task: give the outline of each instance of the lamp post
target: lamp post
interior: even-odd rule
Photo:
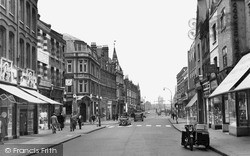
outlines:
[[[163,90],[165,91],[166,88],[171,94],[171,102],[170,100],[171,104],[171,114],[172,112],[172,93],[170,89],[166,87],[164,87]]]
[[[101,101],[102,97],[101,96],[97,96],[98,100],[98,125],[100,128],[101,124]]]

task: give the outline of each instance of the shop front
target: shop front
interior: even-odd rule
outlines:
[[[250,115],[249,116],[250,109],[249,111],[250,91],[249,93],[250,85],[250,54],[245,54],[235,66],[232,70],[216,89],[212,93],[209,97],[210,99],[213,112],[212,119],[213,122],[212,125],[222,125],[222,132],[229,132],[229,134],[236,136],[250,136],[250,123],[249,119]]]
[[[22,135],[37,134],[38,132],[38,106],[41,104],[45,104],[45,102],[27,93],[20,89],[16,86],[9,84],[0,84],[0,91],[1,99],[0,101],[1,113],[5,114],[6,118],[6,122],[7,135],[8,138],[16,138]]]
[[[62,104],[47,97],[41,94],[35,90],[34,90],[27,88],[21,87],[21,89],[29,94],[30,94],[46,102],[46,104],[40,105],[39,104],[38,109],[39,125],[39,129],[42,130],[50,129],[50,118],[54,112],[58,115],[61,113],[59,110],[55,109],[51,109],[52,107],[55,108],[61,108],[59,107],[63,105]]]
[[[187,124],[192,124],[197,123],[197,92],[191,99],[188,103],[185,108],[187,116]]]

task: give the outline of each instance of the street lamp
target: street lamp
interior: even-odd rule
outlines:
[[[102,97],[101,96],[97,96],[98,100],[98,124],[99,128],[101,125],[101,103]]]
[[[172,93],[170,89],[166,87],[163,88],[164,92],[166,88],[168,91],[169,89],[169,91],[171,94],[171,102],[170,100],[171,104],[171,114],[172,112]]]

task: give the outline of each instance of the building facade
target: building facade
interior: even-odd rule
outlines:
[[[50,118],[54,112],[58,114],[62,112],[62,106],[64,94],[64,78],[63,76],[65,71],[64,52],[65,47],[66,43],[63,39],[62,35],[52,29],[50,25],[38,19],[37,26],[38,24],[38,31],[37,40],[38,38],[37,47],[37,73],[38,79],[37,84],[39,93],[58,102],[58,104],[54,104],[49,103],[46,105],[41,105],[39,109],[39,113],[40,123],[49,123],[44,127],[40,126],[41,129],[45,129],[50,128]]]
[[[176,77],[177,81],[177,85],[176,96],[177,100],[175,104],[176,114],[177,112],[178,117],[184,117],[186,116],[185,107],[187,105],[188,99],[188,69],[187,67],[183,67],[181,71],[178,73]]]
[[[18,1],[12,0],[8,1],[4,0],[0,2],[0,55],[1,59],[0,85],[0,95],[1,93],[0,106],[1,120],[5,120],[6,124],[5,126],[7,133],[7,138],[16,138],[23,135],[38,133],[38,110],[39,104],[45,103],[45,102],[29,94],[22,89],[36,90],[37,76],[36,72],[37,64],[37,19],[38,15],[37,4],[37,0],[22,0]]]
[[[141,100],[140,89],[139,85],[135,85],[132,81],[127,78],[129,77],[125,77],[124,82],[125,94],[126,110],[127,113],[130,114],[141,108]]]
[[[63,37],[66,42],[66,49],[64,55],[65,57],[66,71],[64,75],[65,77],[66,103],[65,105],[66,109],[66,114],[81,114],[83,118],[83,121],[88,121],[91,115],[96,115],[96,107],[99,103],[100,91],[100,80],[99,82],[100,74],[100,65],[98,61],[98,57],[96,52],[92,51],[90,46],[88,46],[85,42],[70,35],[64,34]]]

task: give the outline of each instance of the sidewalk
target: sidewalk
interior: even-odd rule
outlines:
[[[223,133],[222,130],[214,130],[210,128],[208,129],[210,136],[210,149],[220,154],[227,156],[245,156],[250,155],[250,136],[238,137],[233,136],[228,134],[229,133]],[[169,118],[169,120],[175,128],[181,132],[181,131],[186,129],[184,129],[184,125],[188,122],[187,121],[186,119],[178,118],[178,124],[171,118]]]
[[[61,131],[57,131],[56,134],[52,134],[52,130],[51,129],[47,130],[39,130],[39,134],[28,135],[24,136],[20,136],[20,138],[6,141],[4,141],[4,145],[0,145],[0,155],[4,154],[8,156],[15,155],[15,156],[18,154],[5,154],[5,149],[8,148],[18,148],[18,146],[22,147],[23,148],[28,143],[27,147],[31,145],[37,145],[34,147],[38,148],[42,148],[54,147],[54,146],[71,140],[81,136],[85,134],[91,133],[91,132],[105,128],[107,125],[111,125],[118,124],[118,121],[102,121],[101,123],[101,127],[97,126],[98,123],[92,124],[86,122],[82,128],[83,129],[79,129],[78,124],[75,131],[70,132],[70,127],[68,123],[65,124],[65,128]]]

